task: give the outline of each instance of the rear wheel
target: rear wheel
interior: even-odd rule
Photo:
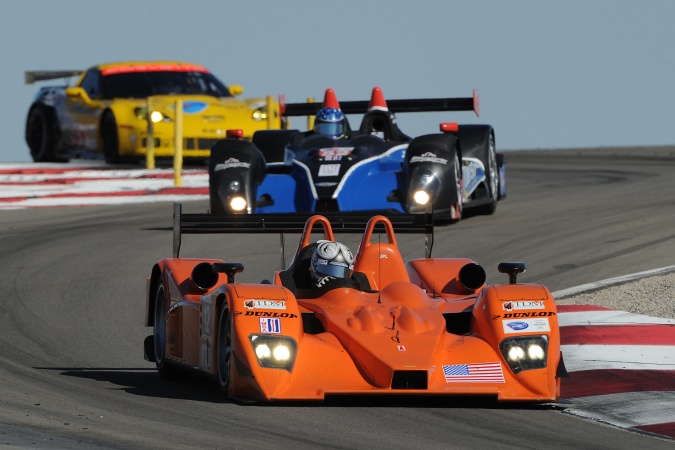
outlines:
[[[101,136],[105,161],[112,164],[120,162],[119,151],[119,143],[118,130],[116,120],[112,112],[108,111],[103,117],[101,124]]]
[[[166,340],[167,336],[166,325],[167,314],[165,296],[165,290],[162,282],[160,281],[156,289],[154,315],[154,344],[155,358],[157,370],[160,376],[165,379],[174,379],[177,375],[177,370],[166,358]]]
[[[31,153],[32,158],[36,162],[67,162],[68,158],[57,157],[55,152],[58,140],[58,131],[55,125],[54,112],[41,105],[37,105],[30,111],[26,126],[26,133],[25,137]]]
[[[231,334],[231,323],[229,310],[225,304],[222,309],[219,320],[218,335],[217,361],[218,373],[218,383],[221,391],[228,395],[231,382],[232,343]]]

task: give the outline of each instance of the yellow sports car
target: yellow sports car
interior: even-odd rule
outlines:
[[[35,162],[67,162],[71,157],[103,158],[110,163],[142,160],[146,156],[149,128],[153,137],[155,156],[160,157],[173,157],[175,147],[176,101],[182,99],[182,128],[183,154],[185,158],[204,159],[209,157],[212,144],[226,137],[227,130],[243,130],[243,138],[250,138],[255,130],[281,128],[281,116],[278,103],[270,98],[246,99],[236,98],[244,92],[242,86],[234,85],[226,86],[203,66],[189,63],[172,61],[126,62],[101,64],[84,71],[26,71],[26,83],[79,76],[74,87],[44,87],[40,89],[28,112],[25,137]]]

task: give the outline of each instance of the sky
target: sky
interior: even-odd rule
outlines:
[[[82,70],[99,63],[132,60],[181,60],[204,65],[225,83],[243,85],[245,98],[284,94],[287,102],[301,102],[310,97],[321,99],[327,87],[334,88],[339,100],[368,100],[373,87],[378,85],[388,99],[470,96],[474,87],[480,94],[480,118],[469,112],[399,114],[400,129],[411,136],[437,132],[439,122],[486,123],[494,126],[498,150],[577,148],[586,147],[675,145],[675,1],[666,0],[528,0],[406,0],[285,0],[114,0],[1,0],[0,7],[0,129],[4,140],[0,148],[0,162],[29,162],[31,158],[23,136],[27,111],[40,85],[60,84],[62,80],[24,85],[24,70]],[[294,119],[293,127],[305,127],[303,119]]]

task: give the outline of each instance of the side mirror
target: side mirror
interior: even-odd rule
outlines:
[[[237,96],[243,94],[244,90],[242,86],[238,85],[230,85],[229,84],[228,89],[232,96]]]
[[[526,264],[522,262],[503,262],[498,265],[498,271],[501,273],[505,273],[509,275],[509,284],[516,284],[517,274],[526,272]]]
[[[65,92],[68,97],[75,97],[88,98],[88,96],[86,92],[83,88],[79,87],[68,87]]]

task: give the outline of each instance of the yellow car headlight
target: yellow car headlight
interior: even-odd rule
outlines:
[[[257,109],[252,112],[252,116],[253,120],[258,121],[262,121],[267,119],[267,112],[265,107],[262,107]]]
[[[170,118],[166,116],[159,111],[155,110],[150,113],[150,118],[153,123],[156,123],[164,121],[170,121]],[[138,107],[134,109],[134,113],[138,119],[144,121],[148,119],[148,111],[146,107]]]

